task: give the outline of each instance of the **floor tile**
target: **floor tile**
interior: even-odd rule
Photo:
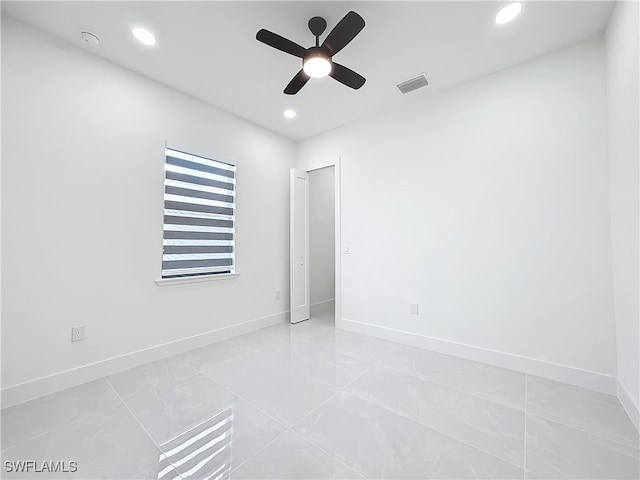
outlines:
[[[181,355],[181,358],[195,368],[202,371],[207,371],[221,366],[225,364],[254,352],[254,350],[238,342],[231,340],[226,340],[193,350]]]
[[[429,381],[514,408],[524,410],[525,386],[525,374],[492,366],[460,358],[437,353],[428,350],[406,346],[401,346],[389,356],[381,360],[380,365]]]
[[[529,470],[528,469],[525,473],[525,479],[528,480],[548,480],[544,477],[540,476],[534,473]]]
[[[13,446],[44,433],[50,432],[67,424],[100,412],[121,403],[116,394],[104,379],[99,379],[27,402],[14,406],[6,408],[1,411],[2,436],[2,448]]]
[[[312,313],[309,320],[311,323],[322,328],[326,328],[335,329],[335,314],[333,310],[326,310],[320,312]]]
[[[373,363],[392,352],[397,348],[397,344],[370,336],[362,335],[342,330],[320,329],[316,329],[307,333],[294,337],[293,341],[299,341],[343,355],[356,358],[365,361]]]
[[[281,335],[274,332],[268,331],[268,329],[262,329],[253,332],[232,338],[231,341],[240,345],[250,350],[254,353],[268,346],[272,346],[275,344],[286,344],[288,340]]]
[[[273,419],[256,408],[241,400],[235,399],[233,407],[233,428],[232,447],[233,451],[232,468],[236,467],[253,455],[283,432],[285,431],[286,427]]]
[[[330,328],[322,323],[309,320],[294,324],[288,322],[280,323],[271,327],[268,327],[263,330],[283,335],[289,337],[295,336],[312,331],[312,330],[324,328]]]
[[[220,470],[229,470],[248,458],[286,429],[286,427],[234,395],[226,389],[206,377],[199,375],[148,394],[126,400],[127,405],[184,478],[201,478]]]
[[[602,479],[640,479],[638,450],[619,443],[554,422],[528,415],[527,420],[527,449],[526,453],[527,469],[537,476],[544,478]]]
[[[406,418],[347,393],[341,392],[294,426],[294,430],[302,435],[313,444],[330,453],[358,473],[369,478],[524,478],[521,469],[498,458],[446,436]]]
[[[2,410],[2,460],[37,460],[78,462],[78,471],[51,475],[33,471],[23,474],[3,472],[3,478],[155,478],[165,480],[213,478],[480,478],[522,478],[525,465],[527,479],[572,478],[639,478],[638,435],[615,397],[535,377],[527,377],[527,431],[525,443],[525,378],[523,374],[333,328],[333,316],[317,315],[299,325],[282,324],[224,341]]]
[[[293,480],[312,479],[361,479],[361,477],[333,458],[291,431],[287,431],[252,458],[232,473],[231,478],[238,479],[289,479]]]
[[[311,379],[317,380],[337,389],[343,388],[372,367],[372,363],[361,360],[329,350],[320,348],[313,345],[301,342],[290,342],[285,346],[281,346],[262,352],[273,358],[284,362]]]
[[[180,356],[174,356],[169,358],[142,365],[107,377],[108,380],[119,395],[124,399],[137,395],[143,394],[165,386],[175,382],[183,380],[197,374],[197,370],[190,365]]]
[[[228,478],[229,472],[251,457],[285,431],[285,427],[245,402],[236,399],[233,403],[222,407],[203,421],[192,426],[160,444],[162,450],[184,479],[218,478]]]
[[[377,367],[354,382],[346,390],[365,400],[412,419],[424,425],[521,467],[523,466],[524,440],[524,413],[508,407],[382,367]]]
[[[326,385],[305,375],[289,364],[271,359],[261,354],[257,354],[228,364],[210,373],[211,377],[224,385],[237,395],[253,404],[289,427],[334,394],[336,390]]]
[[[233,437],[234,422],[233,407],[223,407],[214,412],[210,412],[207,418],[184,429],[160,444],[164,459],[170,462],[183,479],[228,478],[232,467]]]
[[[162,460],[158,449],[123,405],[119,405],[98,414],[63,427],[53,432],[42,435],[20,445],[2,451],[3,478],[64,478],[101,479],[110,478],[115,479],[154,478],[171,479],[178,476],[168,462]],[[39,463],[62,461],[69,470],[72,462],[76,462],[77,470],[71,473],[39,473],[33,472],[17,475],[6,472],[6,461],[35,460]]]
[[[167,386],[149,393],[129,398],[124,401],[152,438],[159,444],[164,442],[181,432],[185,431],[209,418],[223,407],[232,404],[235,395],[203,375],[197,375],[188,379]]]
[[[277,348],[274,346],[264,351],[239,358],[206,372],[208,376],[223,386],[228,386],[239,378],[248,378],[263,370],[275,361],[279,361],[282,356],[281,352],[283,347]]]
[[[534,415],[545,418],[636,448],[639,444],[639,435],[617,398],[613,396],[558,382],[533,376],[527,376],[527,412]]]
[[[293,324],[288,321],[277,324],[262,330],[275,333],[289,337],[292,337],[318,329],[325,329],[335,330],[335,316],[333,311],[322,311],[324,312],[312,313],[309,319]]]

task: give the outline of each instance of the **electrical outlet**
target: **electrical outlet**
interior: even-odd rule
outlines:
[[[419,306],[416,302],[415,304],[411,304],[411,314],[413,314],[417,315],[419,312]]]
[[[280,292],[278,289],[276,292],[275,290],[274,298],[275,300],[279,300],[280,298]]]
[[[85,339],[85,327],[83,326],[79,326],[77,327],[73,327],[72,330],[72,334],[71,341],[74,342],[81,341]]]

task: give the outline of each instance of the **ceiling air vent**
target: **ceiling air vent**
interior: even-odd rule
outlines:
[[[408,80],[400,83],[396,85],[402,94],[406,94],[410,92],[428,85],[428,82],[426,78],[425,74],[421,74]]]

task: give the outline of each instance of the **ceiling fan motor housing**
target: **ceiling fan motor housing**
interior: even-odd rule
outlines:
[[[325,30],[327,26],[327,22],[323,17],[315,16],[309,20],[308,25],[310,30],[314,36],[319,37]]]

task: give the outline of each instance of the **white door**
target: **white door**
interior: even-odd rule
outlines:
[[[297,323],[309,319],[310,315],[309,294],[309,273],[308,262],[309,230],[308,221],[309,215],[308,174],[302,170],[291,169],[290,176],[290,301],[291,323]]]

